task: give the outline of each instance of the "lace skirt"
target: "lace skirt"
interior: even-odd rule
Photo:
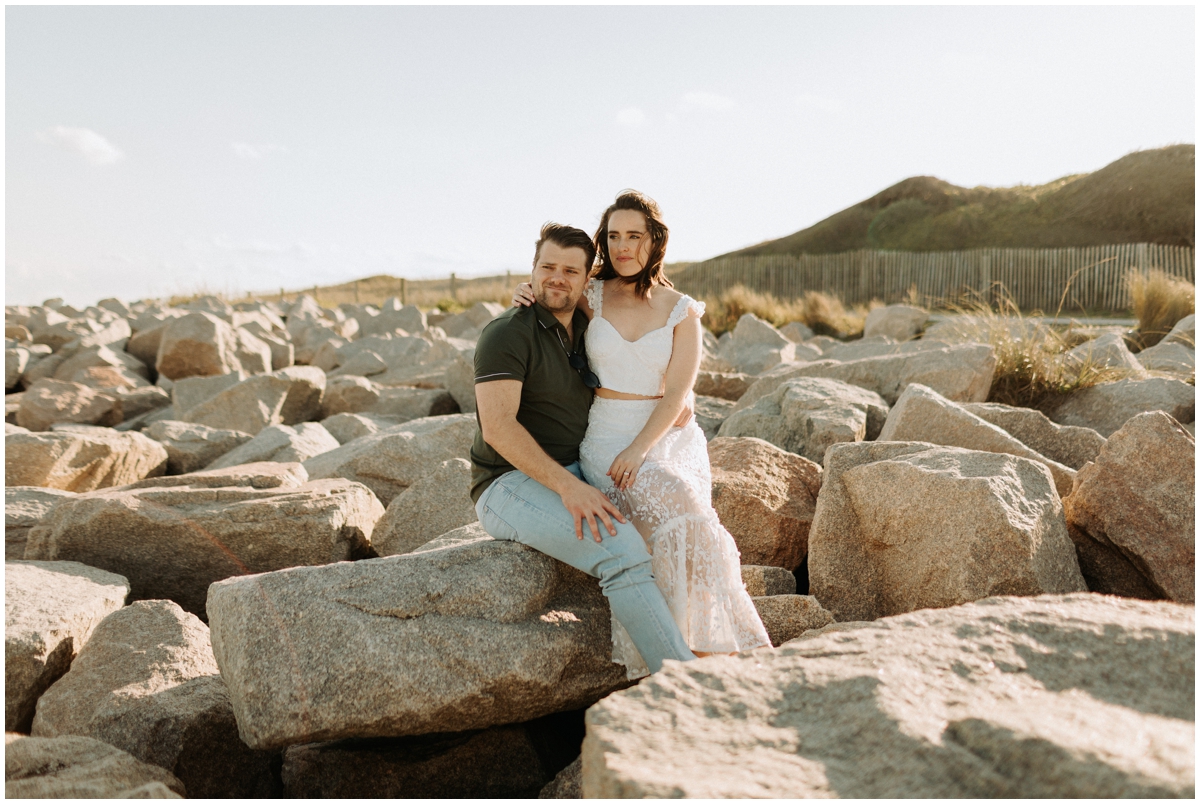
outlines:
[[[711,504],[711,474],[705,436],[694,420],[683,428],[671,428],[647,456],[633,487],[619,492],[606,474],[614,458],[634,440],[655,408],[658,400],[613,400],[596,397],[592,403],[586,435],[580,447],[581,468],[587,481],[603,491],[638,529],[651,552],[654,577],[687,644],[694,651],[717,653],[739,652],[771,644],[769,637],[741,579],[740,554],[732,537],[720,521]],[[613,619],[613,661],[625,665],[630,679],[647,675],[649,671],[625,629]]]

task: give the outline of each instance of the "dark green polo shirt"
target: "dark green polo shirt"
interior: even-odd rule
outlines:
[[[573,315],[574,344],[570,344],[565,327],[546,309],[535,303],[532,307],[511,307],[487,325],[478,340],[474,360],[476,384],[499,380],[518,380],[523,383],[517,419],[552,459],[565,466],[578,460],[578,448],[585,434],[593,392],[584,383],[579,372],[569,365],[567,348],[583,354],[583,337],[589,320],[578,308]],[[473,464],[471,496],[476,503],[493,480],[515,468],[484,441],[480,427],[476,434],[470,455]]]

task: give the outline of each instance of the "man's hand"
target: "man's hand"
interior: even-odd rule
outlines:
[[[577,539],[583,540],[583,520],[586,519],[594,540],[599,543],[602,539],[601,532],[596,522],[599,517],[610,536],[616,536],[617,532],[610,518],[615,518],[623,524],[626,520],[612,502],[598,489],[580,480],[575,481],[560,495],[564,505],[574,520]]]

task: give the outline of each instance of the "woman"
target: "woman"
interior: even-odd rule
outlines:
[[[673,426],[692,390],[701,359],[704,304],[674,290],[662,268],[669,233],[655,201],[635,191],[625,191],[604,213],[595,237],[599,265],[588,287],[584,312],[592,319],[584,338],[589,364],[600,380],[579,454],[586,481],[605,492],[643,535],[652,555],[654,576],[686,641],[697,656],[736,652],[769,645],[770,640],[740,577],[740,553],[711,505],[711,476],[705,436],[694,420],[682,428]],[[629,679],[649,672],[625,630],[613,620],[613,660],[626,666]],[[526,283],[516,290],[514,304],[533,304],[531,288]]]

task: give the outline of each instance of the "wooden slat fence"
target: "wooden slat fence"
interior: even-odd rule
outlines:
[[[1131,269],[1145,273],[1154,268],[1195,283],[1195,257],[1194,248],[1143,243],[1055,249],[976,249],[964,251],[919,253],[864,250],[828,255],[773,255],[721,258],[698,263],[671,275],[676,287],[694,297],[716,296],[737,285],[791,301],[810,289],[836,295],[849,304],[865,303],[874,298],[892,304],[911,297],[913,287],[919,304],[933,306],[979,299],[996,302],[1002,290],[1024,311],[1056,311],[1066,289],[1062,310],[1117,311],[1130,309],[1130,301],[1125,277]]]

